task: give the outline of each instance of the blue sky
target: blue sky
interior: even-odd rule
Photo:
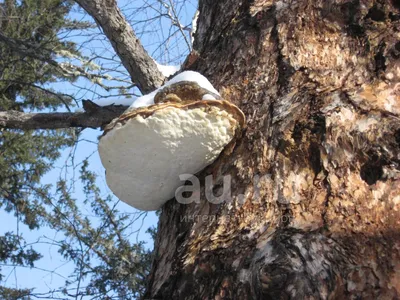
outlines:
[[[21,224],[18,224],[14,216],[0,210],[0,234],[10,231],[16,232],[17,228],[27,241],[35,243],[34,248],[42,254],[43,258],[34,265],[37,269],[2,267],[2,272],[5,276],[4,281],[7,286],[22,288],[35,288],[35,292],[46,292],[63,286],[66,279],[74,266],[59,255],[56,247],[48,244],[48,239],[63,239],[63,235],[43,226],[38,230],[31,231]],[[149,53],[159,62],[163,64],[179,64],[183,61],[188,50],[183,40],[176,31],[176,27],[171,29],[170,21],[164,18],[150,23],[143,23],[143,21],[157,14],[157,9],[151,8],[141,11],[149,1],[118,1],[119,5],[124,9],[128,18],[136,24],[135,29]],[[104,172],[97,151],[97,138],[101,134],[101,130],[85,129],[80,137],[80,141],[75,152],[74,164],[79,164],[88,156],[91,168],[98,176],[98,184],[104,196],[112,194],[105,181]],[[119,91],[108,92],[91,82],[81,79],[74,86],[63,83],[55,84],[50,87],[60,92],[73,95],[79,99],[90,99],[97,100],[100,96],[110,96]],[[135,222],[131,227],[133,241],[142,240],[147,242],[146,246],[152,249],[153,243],[148,234],[145,233],[146,229],[157,224],[158,219],[154,212],[150,212],[140,221]],[[71,181],[74,177],[73,168],[65,168],[66,162],[71,163],[68,157],[73,149],[65,149],[61,157],[54,166],[53,170],[49,172],[43,177],[42,182],[54,184],[59,176],[65,176]],[[84,53],[90,57],[94,51],[107,58],[113,57],[114,53],[108,42],[103,36],[85,44]],[[187,1],[186,5],[182,5],[185,1],[177,1],[178,7],[177,12],[184,25],[190,24],[196,8],[196,1]],[[83,205],[84,196],[80,182],[76,182],[73,191],[73,196],[80,205],[81,209],[96,222],[89,209]],[[140,212],[120,201],[116,207],[120,212],[129,213],[134,219]],[[71,13],[71,18],[92,20],[78,9]],[[78,43],[87,42],[87,35],[66,37]],[[118,72],[109,72],[115,77],[127,72],[120,66]],[[107,60],[99,61],[103,66],[108,67]],[[140,94],[137,90],[132,89],[127,92],[134,94]],[[177,38],[167,39],[170,34],[175,34]],[[115,85],[115,82],[105,82],[105,84]],[[99,33],[98,29],[94,29],[92,33]],[[161,47],[159,46],[162,42],[166,43]],[[130,79],[126,74],[123,78]],[[76,174],[76,178],[80,176]]]

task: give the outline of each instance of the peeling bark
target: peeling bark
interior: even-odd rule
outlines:
[[[162,85],[164,77],[158,69],[155,63],[145,50],[136,36],[132,28],[126,20],[117,5],[116,0],[75,0],[78,4],[88,12],[102,29],[120,58],[122,63],[129,73],[133,82],[137,84],[142,93],[147,93]]]
[[[400,297],[400,101],[399,96],[400,8],[396,1],[367,0],[363,1],[314,0],[302,1],[247,0],[202,0],[199,5],[200,14],[195,43],[198,58],[189,67],[208,77],[220,91],[222,96],[240,107],[246,115],[247,129],[230,156],[222,156],[198,178],[213,174],[216,194],[222,191],[223,175],[232,175],[232,202],[215,205],[205,200],[205,189],[201,189],[202,203],[183,205],[172,199],[164,206],[159,222],[154,261],[145,298],[154,299],[396,299]]]

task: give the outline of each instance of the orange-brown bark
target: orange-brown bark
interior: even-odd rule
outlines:
[[[190,67],[208,77],[220,91],[222,96],[240,107],[246,116],[247,128],[230,156],[223,156],[198,177],[213,174],[216,194],[222,190],[222,177],[228,174],[232,176],[232,202],[215,205],[205,200],[200,204],[182,205],[173,200],[164,207],[160,219],[154,265],[149,281],[147,297],[158,299],[393,299],[400,297],[400,101],[399,96],[400,14],[398,1],[335,1],[331,0],[287,1],[260,0],[248,1],[230,0],[210,1],[202,0],[200,4],[200,14],[195,46],[198,53]]]

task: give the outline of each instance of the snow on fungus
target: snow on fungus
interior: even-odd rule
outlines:
[[[244,125],[245,119],[240,109],[226,100],[215,100],[210,98],[220,97],[218,93],[206,79],[211,88],[204,88],[204,81],[200,84],[191,80],[189,84],[184,75],[182,81],[171,79],[169,84],[162,87],[153,96],[156,104],[138,108],[130,108],[118,118],[113,120],[106,128],[99,142],[99,152],[102,163],[106,170],[106,180],[109,187],[118,198],[130,205],[141,210],[156,210],[175,195],[175,191],[182,183],[178,176],[182,174],[196,174],[209,165],[217,158],[227,145],[233,141],[239,134]]]
[[[160,64],[156,61],[154,61],[158,69],[162,74],[163,76],[168,77],[173,75],[180,70],[180,66],[172,65],[164,65]]]
[[[197,84],[201,89],[208,90],[210,95],[215,95],[214,98],[216,99],[220,98],[220,94],[218,92],[207,79],[207,78],[197,72],[191,71],[185,71],[180,73],[168,81],[160,88],[150,93],[137,98],[134,101],[130,107],[130,110],[141,107],[152,105],[155,103],[155,96],[163,89],[170,86],[178,83],[182,84],[183,82]]]

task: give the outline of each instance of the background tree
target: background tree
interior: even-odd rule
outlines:
[[[69,109],[73,100],[71,96],[59,94],[50,89],[42,88],[44,84],[58,80],[73,80],[73,78],[66,76],[59,65],[53,59],[52,55],[57,51],[66,51],[78,55],[74,44],[61,42],[55,34],[69,26],[86,26],[82,23],[67,24],[64,18],[72,7],[72,2],[52,1],[25,1],[19,4],[15,1],[8,1],[0,4],[1,19],[0,48],[1,59],[0,64],[0,110],[32,111],[47,108],[54,109],[63,106]],[[0,177],[0,206],[8,212],[14,212],[15,216],[31,229],[39,228],[46,216],[46,210],[44,206],[47,187],[40,184],[40,177],[50,169],[53,162],[59,157],[60,149],[73,145],[74,131],[69,129],[48,132],[38,131],[18,131],[10,129],[4,129],[0,132],[1,150],[0,165],[2,171]],[[30,247],[25,247],[23,237],[17,233],[7,232],[1,239],[1,262],[11,264],[33,266],[34,262],[42,256]],[[2,297],[8,299],[11,291],[1,288]],[[21,294],[29,293],[29,291],[21,291]],[[49,11],[43,18],[45,10]]]
[[[277,298],[282,299],[323,299],[364,298],[397,299],[400,291],[399,263],[399,123],[398,61],[399,43],[399,4],[395,1],[323,1],[319,0],[299,1],[199,1],[199,18],[193,52],[184,67],[199,71],[208,77],[227,99],[239,106],[247,116],[247,128],[230,157],[222,157],[200,175],[214,174],[214,192],[220,192],[224,174],[232,175],[232,202],[215,205],[203,200],[202,204],[183,205],[171,200],[164,206],[160,218],[154,259],[145,297],[153,298],[194,299],[201,298],[231,299]],[[128,30],[115,1],[110,0],[78,1],[90,13],[113,42],[114,49],[121,49],[120,60],[135,59],[135,54],[125,50],[135,37],[133,32],[128,40],[117,40],[118,30]],[[156,74],[153,81],[140,83],[141,89],[159,85]],[[133,64],[131,78],[142,75],[139,67]],[[157,73],[147,69],[144,75]],[[132,62],[125,61],[124,65],[127,69]],[[144,68],[154,68],[150,62]]]

